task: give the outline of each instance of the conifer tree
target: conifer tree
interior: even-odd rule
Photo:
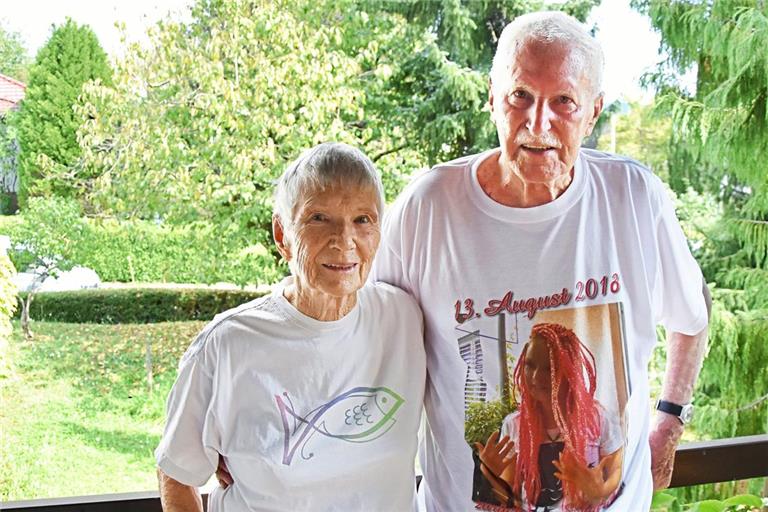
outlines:
[[[687,93],[678,83],[659,72],[657,84],[672,118],[673,147],[684,148],[684,162],[696,164],[695,171],[685,171],[691,176],[706,174],[725,207],[725,221],[717,233],[713,233],[714,257],[705,267],[708,280],[716,285],[714,313],[710,330],[710,349],[699,384],[701,412],[698,423],[708,436],[721,437],[761,433],[768,429],[768,348],[764,337],[768,322],[768,177],[764,158],[768,150],[768,3],[760,0],[709,0],[700,2],[656,0],[633,0],[634,6],[649,15],[655,28],[660,32],[662,47],[669,56],[666,66],[680,73],[697,69],[696,93]],[[703,180],[691,179],[689,185],[701,184]]]
[[[79,120],[75,115],[73,107],[85,82],[98,79],[104,83],[111,83],[111,72],[106,55],[101,47],[95,34],[88,26],[81,26],[68,18],[63,25],[54,26],[52,34],[48,41],[39,51],[30,72],[30,80],[19,114],[14,121],[17,127],[20,150],[19,161],[19,200],[22,208],[28,195],[71,195],[71,190],[63,181],[56,178],[56,172],[74,172],[70,169],[63,171],[79,157],[80,151],[76,137]],[[49,176],[46,180],[42,168],[47,168]]]

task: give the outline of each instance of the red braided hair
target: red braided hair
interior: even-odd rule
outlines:
[[[587,453],[589,445],[597,443],[600,437],[600,408],[595,398],[596,384],[595,358],[588,348],[583,345],[573,331],[561,325],[552,323],[541,323],[533,326],[530,339],[537,338],[547,343],[550,366],[551,392],[551,405],[554,418],[565,444],[565,449],[581,464],[588,466]],[[540,404],[533,399],[528,391],[525,376],[525,360],[530,342],[524,347],[514,371],[514,383],[520,394],[518,454],[517,461],[517,478],[522,480],[529,509],[533,508],[538,499],[541,488],[538,458],[539,448],[545,439],[545,427]],[[581,502],[580,489],[563,480],[563,510],[574,510],[573,503]]]

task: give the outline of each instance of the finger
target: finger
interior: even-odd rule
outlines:
[[[474,445],[475,448],[478,453],[478,454],[482,452],[483,451],[485,447],[482,443],[478,442],[475,442]]]
[[[491,443],[494,445],[497,443],[500,433],[500,431],[496,430],[489,437],[486,444]]]
[[[233,479],[229,471],[225,461],[223,457],[219,454],[218,464],[216,472],[217,479],[221,482],[223,481],[226,485],[221,486],[225,488],[233,483]]]
[[[512,448],[508,443],[507,445],[503,446],[499,451],[499,455],[503,457],[505,457],[511,452]]]

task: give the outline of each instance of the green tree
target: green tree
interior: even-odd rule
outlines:
[[[494,130],[484,106],[487,99],[487,75],[494,32],[486,27],[489,19],[502,24],[494,5],[513,5],[501,14],[514,16],[530,4],[521,1],[491,2],[481,10],[478,2],[465,2],[459,11],[477,19],[460,27],[480,27],[487,40],[478,56],[456,53],[457,63],[443,47],[456,37],[434,25],[453,4],[439,1],[431,14],[410,15],[407,4],[365,2],[361,0],[323,1],[198,0],[189,22],[164,21],[151,30],[148,47],[133,46],[116,66],[114,86],[89,84],[77,109],[82,125],[79,134],[82,156],[67,172],[68,184],[81,195],[87,213],[128,218],[159,219],[171,225],[203,220],[239,232],[253,242],[270,248],[271,183],[300,151],[324,140],[339,140],[358,146],[370,155],[382,172],[389,200],[398,193],[410,172],[436,161],[496,145]],[[594,2],[573,2],[580,7]]]
[[[30,199],[22,221],[13,231],[14,242],[9,252],[10,257],[16,268],[33,274],[33,280],[24,298],[20,298],[22,308],[21,315],[21,326],[26,338],[31,339],[33,335],[30,326],[29,310],[35,295],[48,277],[56,277],[60,271],[70,270],[73,266],[72,256],[85,225],[81,218],[79,206],[74,200],[55,197],[48,198],[34,197]]]
[[[670,118],[659,115],[654,109],[654,105],[645,105],[635,101],[630,101],[618,111],[611,114],[605,123],[597,144],[597,149],[616,153],[628,156],[647,166],[656,174],[667,182],[668,178],[667,163],[671,130]]]
[[[708,435],[716,437],[764,432],[768,426],[768,359],[764,337],[768,322],[768,181],[763,156],[768,150],[768,51],[768,3],[754,0],[711,0],[700,2],[634,0],[634,6],[649,15],[654,26],[661,33],[662,47],[669,56],[665,66],[678,72],[697,69],[696,93],[688,93],[665,73],[657,73],[655,82],[661,94],[662,105],[671,116],[674,147],[685,148],[686,162],[700,164],[724,206],[724,221],[718,225],[719,236],[712,236],[712,230],[703,230],[713,248],[704,271],[718,286],[710,337],[711,346],[699,384],[699,392],[703,405],[699,423]]]
[[[87,26],[81,26],[70,19],[62,25],[54,27],[51,37],[39,51],[30,72],[30,81],[18,116],[14,116],[20,148],[19,163],[19,200],[22,207],[29,195],[71,195],[72,190],[62,176],[79,170],[71,166],[81,154],[75,133],[81,121],[76,117],[73,107],[85,82],[96,80],[106,83],[111,83],[111,72],[106,55],[100,46],[94,32]]]
[[[0,24],[0,74],[11,77],[23,82],[27,80],[29,60],[26,50],[22,42],[21,36],[16,32],[8,31]]]

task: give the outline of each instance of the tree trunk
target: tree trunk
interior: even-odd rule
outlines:
[[[30,328],[30,319],[29,315],[30,309],[31,304],[34,297],[34,292],[29,292],[25,300],[19,299],[21,303],[22,307],[21,318],[21,325],[23,333],[24,333],[25,339],[30,340],[33,338],[33,334]]]

